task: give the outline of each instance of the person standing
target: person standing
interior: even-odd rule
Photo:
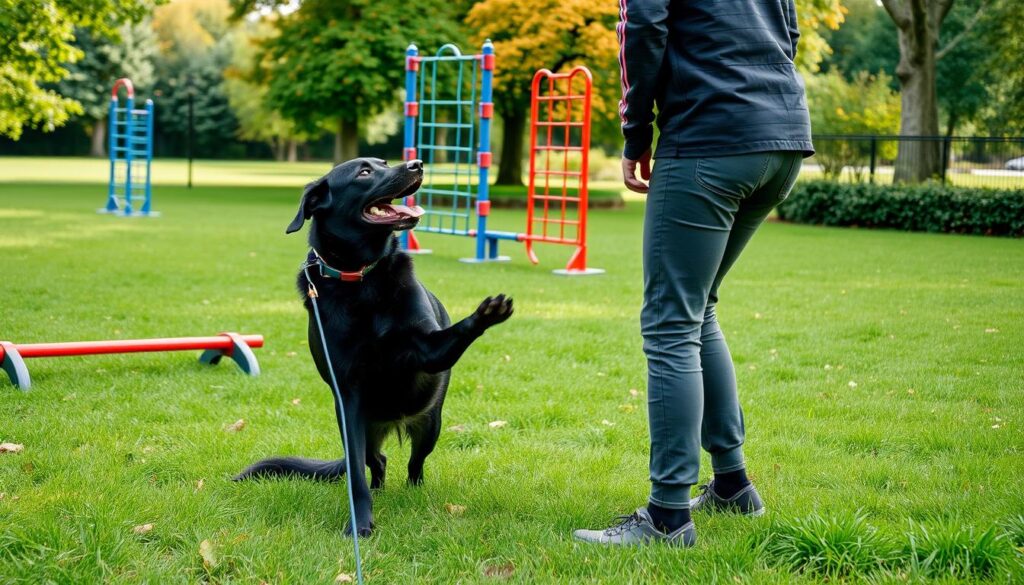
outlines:
[[[804,157],[814,154],[803,82],[794,64],[799,35],[794,0],[620,0],[619,40],[622,93],[620,112],[625,143],[622,160],[624,184],[632,191],[647,194],[643,241],[644,289],[641,328],[648,368],[648,413],[650,429],[650,494],[647,505],[603,530],[576,530],[577,540],[608,545],[631,545],[657,542],[693,547],[697,538],[690,512],[703,511],[761,515],[766,507],[748,478],[742,449],[745,431],[732,360],[716,316],[719,286],[768,213],[791,191]],[[701,446],[710,453],[714,477],[692,501],[691,489],[697,482]],[[656,104],[659,135],[652,174],[651,164]]]

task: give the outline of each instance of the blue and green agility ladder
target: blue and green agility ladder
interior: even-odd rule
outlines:
[[[113,86],[109,110],[108,132],[110,168],[107,205],[97,212],[127,216],[155,216],[160,214],[151,210],[152,195],[150,174],[153,149],[153,132],[154,106],[152,100],[146,99],[144,109],[135,109],[134,90],[131,79],[121,78]],[[120,107],[118,93],[123,85],[127,95],[124,107]]]
[[[427,211],[416,228],[419,232],[466,236],[477,239],[475,257],[461,259],[466,262],[508,261],[508,257],[498,255],[498,240],[517,240],[516,233],[488,231],[487,222],[490,209],[488,178],[492,160],[490,141],[494,109],[492,97],[495,60],[493,43],[487,40],[478,55],[463,55],[457,46],[450,44],[443,45],[434,56],[420,56],[416,45],[410,45],[406,52],[406,83],[404,160],[423,158],[427,172],[423,185],[417,194],[407,199],[407,205],[414,205],[416,196]],[[430,251],[421,249],[414,233],[405,231],[402,236],[403,248],[412,253],[426,253]],[[475,213],[476,226],[472,221]]]

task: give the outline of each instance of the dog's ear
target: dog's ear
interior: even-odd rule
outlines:
[[[300,230],[306,220],[310,219],[316,211],[329,207],[331,203],[331,196],[329,186],[326,177],[324,177],[308,184],[305,189],[296,216],[286,229],[286,235]]]

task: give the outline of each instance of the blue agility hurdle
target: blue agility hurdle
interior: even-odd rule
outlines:
[[[410,253],[430,253],[419,245],[415,232],[464,236],[476,239],[476,256],[461,259],[470,263],[506,261],[510,258],[498,254],[498,240],[518,240],[516,233],[489,231],[487,225],[490,208],[488,180],[492,159],[490,140],[494,108],[492,98],[495,57],[493,44],[488,40],[483,45],[480,54],[463,55],[457,46],[450,44],[443,45],[434,56],[420,56],[416,45],[410,45],[406,52],[406,89],[404,143],[404,160],[420,158],[425,162],[426,175],[419,191],[406,199],[406,205],[416,205],[417,198],[426,211],[415,231],[403,232],[402,246]]]
[[[97,212],[125,216],[155,216],[160,214],[152,210],[152,197],[150,173],[153,149],[153,134],[154,106],[152,100],[146,99],[144,109],[135,109],[133,84],[130,79],[122,78],[115,82],[111,94],[108,123],[108,146],[110,161],[108,196],[106,206]],[[121,87],[126,89],[126,99],[123,107],[120,106],[118,94]]]

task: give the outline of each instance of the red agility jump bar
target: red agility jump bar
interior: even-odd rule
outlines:
[[[32,384],[24,360],[29,358],[74,356],[123,353],[203,350],[198,361],[215,366],[225,356],[231,358],[247,375],[256,376],[260,373],[259,364],[251,349],[264,346],[263,335],[243,335],[227,332],[216,336],[95,341],[19,344],[0,340],[0,365],[15,386],[27,391]]]

